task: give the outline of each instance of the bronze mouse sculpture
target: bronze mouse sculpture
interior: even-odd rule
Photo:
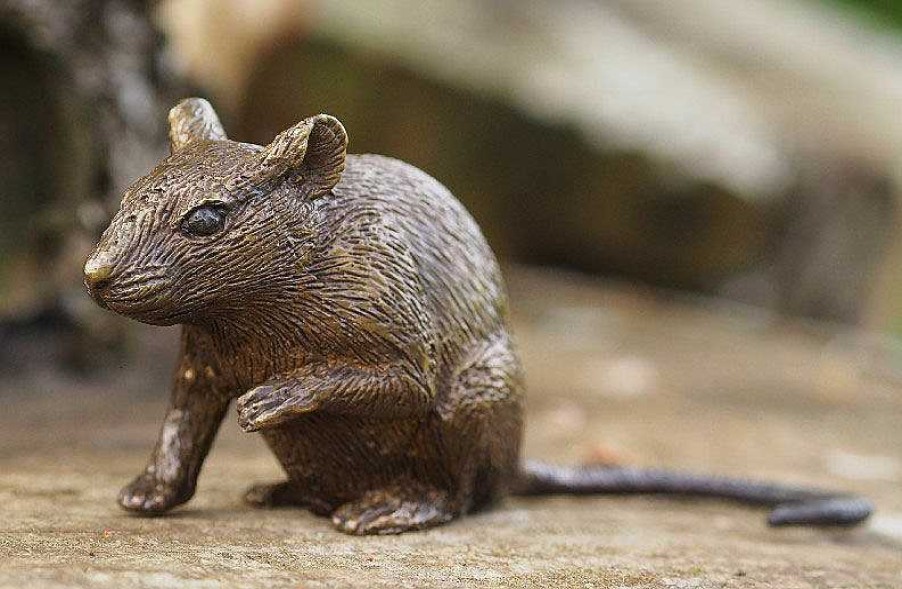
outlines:
[[[238,420],[245,431],[260,431],[289,476],[285,482],[251,488],[246,499],[257,505],[299,505],[331,518],[337,529],[352,534],[396,533],[438,525],[490,504],[507,494],[660,493],[712,496],[774,506],[770,524],[854,524],[869,517],[869,502],[850,496],[715,477],[618,467],[565,468],[519,462],[523,422],[521,369],[508,332],[507,303],[498,264],[474,221],[443,185],[411,165],[379,155],[346,155],[347,136],[340,122],[329,115],[316,115],[281,133],[266,147],[229,141],[209,102],[186,99],[169,112],[171,155],[126,191],[120,208],[84,267],[86,287],[100,306],[148,324],[184,326],[171,403],[149,465],[118,497],[123,508],[148,515],[163,512],[190,500],[204,459],[232,400],[237,398]]]

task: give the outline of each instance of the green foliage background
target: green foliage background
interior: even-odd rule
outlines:
[[[898,29],[902,29],[902,0],[830,0],[833,2],[851,8],[861,13],[869,20],[882,26],[891,27]]]

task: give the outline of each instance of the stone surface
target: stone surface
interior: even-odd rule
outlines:
[[[279,467],[257,436],[242,434],[229,418],[203,472],[195,500],[166,518],[142,519],[120,512],[114,500],[119,488],[137,474],[152,446],[164,410],[175,332],[141,328],[132,343],[136,356],[96,377],[77,379],[35,364],[52,357],[52,345],[26,336],[5,342],[0,388],[5,410],[0,415],[0,587],[399,587],[686,587],[892,588],[902,584],[902,386],[892,348],[861,336],[812,325],[782,323],[758,311],[676,299],[672,296],[607,285],[600,287],[575,278],[518,271],[511,274],[512,303],[530,386],[526,454],[531,457],[570,462],[593,460],[671,466],[840,488],[867,494],[877,503],[877,515],[867,527],[847,530],[767,529],[763,511],[720,502],[614,497],[517,499],[434,531],[387,538],[354,538],[335,533],[327,521],[298,510],[257,511],[240,503],[242,492],[249,484],[280,478]]]

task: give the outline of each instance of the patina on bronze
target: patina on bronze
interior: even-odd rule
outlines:
[[[184,326],[171,403],[149,465],[118,497],[124,509],[149,515],[164,512],[191,499],[200,468],[232,400],[237,398],[238,421],[245,431],[260,431],[287,473],[287,481],[251,488],[246,499],[260,506],[297,505],[330,517],[339,530],[355,534],[397,533],[434,526],[495,502],[506,494],[587,493],[664,493],[713,496],[772,506],[771,524],[852,524],[869,517],[871,506],[862,499],[817,491],[655,470],[605,467],[565,468],[519,462],[523,422],[521,369],[509,335],[505,293],[498,264],[472,218],[443,186],[423,172],[399,161],[377,155],[346,155],[347,135],[339,120],[323,114],[301,121],[265,147],[229,141],[211,105],[196,97],[182,102],[169,112],[171,155],[126,191],[120,208],[83,269],[91,296],[105,308],[148,324]]]

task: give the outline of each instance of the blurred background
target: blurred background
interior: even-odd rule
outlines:
[[[0,435],[0,586],[109,587],[211,587],[208,577],[233,580],[233,586],[354,586],[427,586],[450,565],[478,580],[533,578],[535,586],[627,586],[897,587],[902,529],[902,229],[902,0],[0,0]],[[229,414],[193,500],[180,518],[130,519],[116,511],[114,495],[139,470],[159,430],[177,349],[178,328],[147,327],[98,309],[83,290],[82,265],[129,185],[168,153],[166,112],[183,96],[208,97],[234,140],[267,144],[277,132],[318,111],[337,115],[349,130],[351,153],[376,152],[408,160],[442,181],[469,207],[505,266],[515,333],[529,382],[525,455],[550,461],[656,465],[836,488],[867,495],[879,508],[866,530],[825,536],[818,530],[780,536],[763,528],[761,513],[722,504],[608,499],[518,503],[428,535],[405,537],[390,550],[350,543],[310,516],[260,513],[240,504],[245,486],[282,476],[261,439],[241,433]],[[363,553],[368,574],[334,577],[359,566]]]
[[[66,326],[75,364],[88,343],[120,344],[125,322],[98,311],[81,291],[81,264],[130,183],[166,154],[166,111],[183,95],[205,95],[216,105],[233,139],[265,144],[279,131],[310,114],[325,111],[340,117],[350,132],[352,152],[378,152],[410,161],[444,182],[471,210],[504,262],[580,273],[735,301],[779,315],[859,326],[891,336],[902,334],[902,253],[897,186],[902,168],[902,2],[891,0],[669,0],[386,0],[372,3],[347,0],[1,0],[0,5],[0,189],[5,212],[0,218],[0,319],[6,336],[34,325]]]

